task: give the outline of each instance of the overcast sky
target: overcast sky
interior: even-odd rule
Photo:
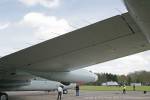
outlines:
[[[60,35],[77,29],[107,18],[123,13],[127,11],[122,1],[123,0],[1,0],[0,3],[0,56],[4,56],[30,46],[52,38],[56,37]],[[142,70],[150,70],[150,56],[150,51],[147,51],[142,53],[122,58],[112,61],[100,64],[87,68],[85,69],[91,70],[95,72],[107,72],[117,74],[126,74],[130,72]]]

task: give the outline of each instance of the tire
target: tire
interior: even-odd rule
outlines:
[[[64,89],[66,90],[63,90],[63,94],[68,94],[68,90]]]
[[[5,93],[0,93],[0,100],[8,100],[8,95]]]

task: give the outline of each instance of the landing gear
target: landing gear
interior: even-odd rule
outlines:
[[[63,94],[68,94],[68,90],[66,89],[64,89],[63,92]]]
[[[5,93],[0,93],[0,100],[8,100],[8,95]]]

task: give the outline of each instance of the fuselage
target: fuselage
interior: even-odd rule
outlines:
[[[55,81],[48,80],[44,79],[40,80],[32,80],[26,84],[23,85],[22,83],[22,85],[18,83],[17,83],[13,85],[8,84],[8,83],[4,85],[6,86],[2,85],[5,87],[0,87],[0,90],[3,91],[50,91],[57,90],[57,88],[61,85],[65,87],[62,89],[68,89],[75,88],[76,84],[74,83],[70,83],[69,85],[65,85],[59,82]]]
[[[14,75],[12,79],[9,79],[11,77],[8,76],[4,78],[6,79],[1,80],[0,86],[0,90],[3,91],[5,90],[10,91],[22,91],[20,90],[29,91],[44,91],[56,90],[59,85],[64,85],[65,88],[70,88],[74,86],[74,87],[76,86],[71,84],[74,83],[76,83],[81,84],[90,82],[94,82],[96,81],[98,77],[93,73],[83,69],[78,69],[80,70],[76,70],[67,72],[43,72],[25,71],[25,72],[18,70],[15,75]],[[18,77],[22,75],[27,76],[22,79],[24,77]],[[30,76],[27,72],[33,75],[36,75],[34,76]],[[35,77],[38,76],[40,77]],[[8,78],[9,80],[8,82]]]
[[[149,42],[150,42],[150,15],[149,11],[150,7],[150,0],[124,0],[125,5],[129,13],[137,24],[146,37]]]

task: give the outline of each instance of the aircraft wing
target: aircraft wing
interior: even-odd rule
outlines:
[[[17,69],[35,71],[41,71],[45,72],[56,71],[69,71],[89,66],[95,64],[104,62],[115,59],[121,57],[140,52],[150,49],[150,46],[148,42],[143,33],[142,33],[137,25],[128,13],[122,15],[118,15],[113,17],[79,29],[58,37],[41,43],[22,50],[6,56],[1,58],[0,61],[0,65],[1,69]]]

